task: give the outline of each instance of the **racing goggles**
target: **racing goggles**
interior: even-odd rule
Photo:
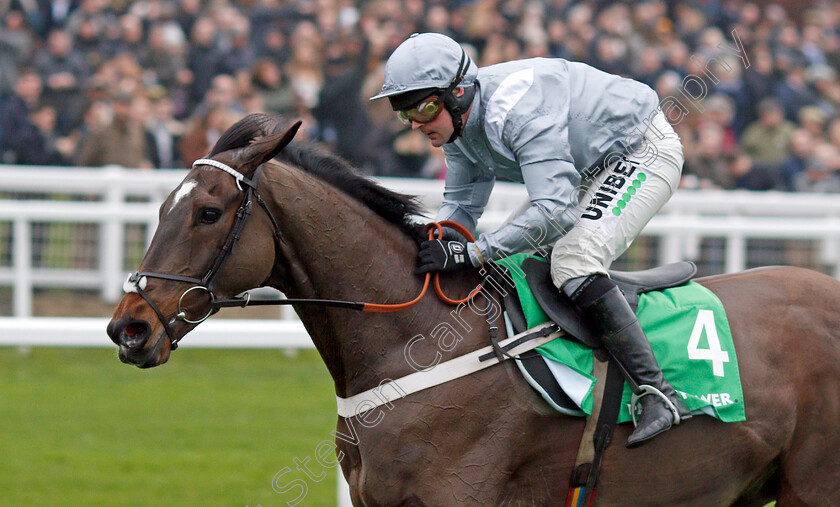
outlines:
[[[439,115],[443,108],[442,97],[431,98],[431,97],[422,101],[415,106],[402,110],[398,111],[397,115],[400,121],[406,125],[410,125],[415,121],[421,123],[427,123],[432,121]]]

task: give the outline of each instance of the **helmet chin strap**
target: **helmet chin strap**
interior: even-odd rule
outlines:
[[[463,129],[463,115],[469,107],[474,97],[475,91],[478,84],[477,82],[468,88],[464,88],[464,94],[459,98],[454,95],[454,90],[463,79],[468,71],[471,60],[462,47],[462,54],[458,69],[455,76],[443,94],[444,107],[448,110],[452,119],[453,127],[453,133],[447,141],[448,144],[454,141],[460,136]]]
[[[448,139],[446,143],[451,143],[455,141],[460,135],[462,131],[463,127],[462,113],[458,111],[453,111],[449,113],[452,117],[453,123],[453,132],[449,139]]]
[[[450,91],[444,98],[444,105],[449,112],[452,119],[453,127],[453,133],[447,141],[447,143],[452,143],[460,136],[463,130],[463,116],[469,108],[479,85],[477,81],[472,86],[464,89],[464,94],[460,97],[455,97],[454,91]]]

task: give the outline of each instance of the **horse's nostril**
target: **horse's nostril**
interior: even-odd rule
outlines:
[[[146,322],[142,320],[130,320],[123,326],[115,330],[117,334],[116,340],[117,344],[122,345],[131,349],[136,349],[142,347],[150,336],[151,330],[151,326]]]
[[[125,329],[125,333],[127,337],[132,338],[136,335],[145,331],[147,326],[143,323],[136,322],[128,324]]]

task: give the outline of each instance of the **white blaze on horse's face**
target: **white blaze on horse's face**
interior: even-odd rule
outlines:
[[[199,184],[194,180],[190,179],[184,181],[180,186],[176,192],[169,210],[169,213],[171,213],[182,199],[191,193],[191,191]]]

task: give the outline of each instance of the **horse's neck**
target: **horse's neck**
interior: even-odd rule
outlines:
[[[281,203],[277,215],[285,240],[284,248],[285,278],[278,288],[291,297],[345,300],[378,303],[403,303],[414,299],[421,292],[423,280],[413,274],[416,265],[417,247],[412,239],[351,197],[308,175],[272,179],[273,202]],[[371,313],[325,307],[299,306],[297,311],[333,377],[338,395],[350,395],[373,387],[386,378],[394,379],[413,372],[415,368],[406,358],[406,346],[412,338],[422,334],[427,340],[411,349],[420,364],[436,356],[438,339],[433,332],[441,323],[468,322],[473,334],[485,335],[486,323],[471,311],[461,311],[457,318],[450,314],[454,308],[440,302],[431,291],[420,303],[406,310],[392,313]],[[478,281],[468,276],[446,279],[446,289],[452,296],[463,297]],[[460,350],[468,352],[471,339],[464,334]]]

